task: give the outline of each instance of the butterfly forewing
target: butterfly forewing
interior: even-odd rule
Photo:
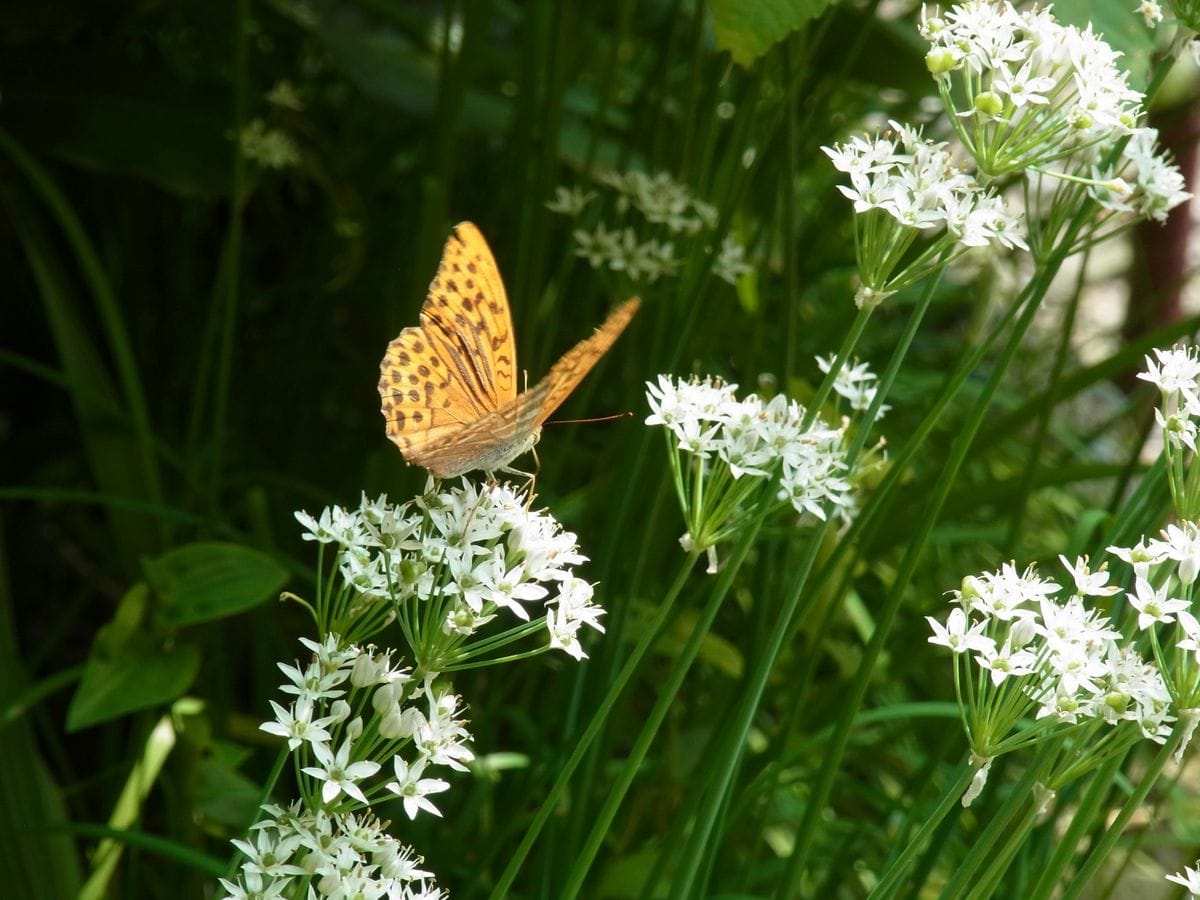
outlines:
[[[461,223],[446,243],[437,275],[431,284],[421,312],[422,327],[459,383],[480,412],[495,410],[515,398],[515,344],[508,301],[494,258],[478,229],[472,223]]]

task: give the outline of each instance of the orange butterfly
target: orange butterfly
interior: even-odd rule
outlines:
[[[562,403],[621,334],[641,303],[633,297],[616,308],[596,332],[566,353],[535,386],[518,395],[515,383],[515,346],[509,304],[493,255],[479,230],[469,222],[459,224],[446,243],[438,269],[420,313],[420,325],[405,328],[389,345],[380,367],[379,391],[388,435],[409,462],[423,467],[439,478],[449,478],[477,469],[490,473],[504,468],[538,442],[542,424]]]

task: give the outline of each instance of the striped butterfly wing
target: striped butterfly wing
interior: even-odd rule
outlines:
[[[398,445],[408,462],[428,467],[440,446],[453,442],[457,433],[515,400],[515,343],[507,297],[494,259],[480,231],[468,221],[459,225],[447,242],[421,312],[421,325],[406,328],[390,344],[382,361],[379,389],[388,438]]]
[[[475,469],[494,471],[505,467],[535,444],[542,424],[556,410],[614,343],[638,309],[640,301],[634,297],[617,307],[592,336],[581,341],[558,360],[543,379],[500,409],[462,427],[443,439],[409,457],[410,461],[426,467],[440,477],[450,477]]]

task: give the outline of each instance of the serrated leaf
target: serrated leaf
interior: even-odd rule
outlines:
[[[148,647],[138,642],[128,644],[112,656],[103,646],[103,641],[98,639],[87,662],[79,685],[71,702],[67,717],[67,731],[72,732],[143,709],[165,704],[177,698],[190,686],[199,668],[199,655],[195,647],[185,645],[166,650]]]
[[[746,68],[795,30],[816,17],[833,4],[834,0],[712,0],[714,32],[718,49],[729,51],[734,61]]]
[[[279,563],[265,553],[236,544],[219,542],[200,542],[183,546],[143,563],[146,575],[158,598],[158,619],[165,624],[177,627],[220,619],[249,609],[277,596],[287,582],[288,573]]]

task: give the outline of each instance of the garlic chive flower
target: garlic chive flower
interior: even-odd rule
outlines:
[[[1087,147],[1103,146],[1131,133],[1142,113],[1142,94],[1128,85],[1128,74],[1117,66],[1119,54],[1093,31],[1059,23],[1048,7],[1017,11],[1010,2],[972,0],[952,7],[941,15],[922,14],[921,32],[930,45],[926,61],[956,131],[981,172],[992,178],[1047,164]]]
[[[385,897],[401,900],[445,900],[447,895],[435,886],[432,873],[422,869],[423,858],[388,834],[378,819],[369,814],[335,813],[306,809],[299,800],[287,809],[265,806],[266,817],[253,827],[258,832],[253,841],[233,841],[246,858],[235,881],[220,879],[226,900],[296,896]]]
[[[920,131],[892,120],[890,133],[873,138],[854,137],[846,143],[822,148],[838,170],[849,175],[850,185],[837,188],[854,204],[854,228],[856,255],[862,287],[855,301],[860,306],[875,305],[894,292],[917,281],[972,247],[993,246],[1027,249],[1018,220],[1007,212],[1003,200],[992,190],[981,186],[953,157],[945,144],[923,139]]]
[[[305,513],[296,513],[309,539],[338,545],[337,565],[346,587],[338,595],[332,609],[331,628],[340,629],[352,619],[355,623],[354,640],[363,639],[396,619],[410,642],[419,671],[441,673],[497,657],[499,650],[542,630],[546,642],[535,653],[558,648],[579,659],[585,655],[579,642],[583,625],[600,632],[603,609],[592,602],[591,585],[583,589],[574,569],[587,558],[580,553],[574,534],[564,530],[548,511],[527,509],[525,498],[507,485],[477,486],[466,480],[460,486],[432,491],[402,505],[364,498],[357,511],[332,507],[317,519]]]
[[[280,690],[297,698],[287,707],[271,702],[277,718],[260,726],[262,730],[286,738],[304,797],[286,811],[273,806],[264,807],[265,818],[255,825],[255,840],[232,842],[244,857],[237,881],[221,880],[228,897],[300,896],[382,896],[418,899],[443,897],[413,851],[385,833],[370,807],[396,793],[410,819],[422,811],[441,815],[427,795],[449,789],[449,781],[424,775],[428,769],[444,768],[462,771],[474,757],[462,713],[462,700],[429,676],[415,683],[410,669],[394,664],[391,652],[347,643],[331,633],[323,641],[301,640],[312,655],[307,664],[279,665],[287,680]],[[385,782],[384,763],[397,774],[397,781]]]
[[[680,543],[687,549],[707,552],[710,572],[716,572],[716,545],[739,532],[750,518],[789,505],[802,516],[824,520],[831,510],[848,514],[853,505],[843,449],[844,428],[830,428],[819,422],[806,424],[805,408],[781,395],[766,401],[753,394],[739,400],[735,387],[712,378],[684,380],[661,374],[656,382],[647,383],[647,401],[652,411],[645,424],[664,426],[673,474],[687,529]]]
[[[944,624],[928,616],[933,635],[929,642],[946,647],[954,654],[956,691],[973,758],[978,759],[976,782],[985,779],[989,762],[1001,754],[1069,735],[1077,740],[1065,748],[1055,772],[1045,782],[1054,790],[1140,739],[1164,743],[1175,720],[1171,695],[1159,665],[1149,664],[1104,614],[1088,607],[1093,598],[1109,597],[1119,589],[1108,583],[1108,573],[1103,564],[1093,572],[1085,556],[1072,563],[1061,557],[1073,590],[1045,577],[1032,566],[1020,572],[1010,563],[995,571],[965,578],[959,590],[951,592],[952,610]],[[967,805],[983,786],[975,783],[962,800]],[[1175,606],[1159,603],[1159,619]]]
[[[1077,217],[1077,211],[1083,204],[1094,203],[1095,207],[1084,227],[1075,236],[1069,252],[1078,252],[1128,229],[1141,220],[1165,221],[1169,212],[1192,195],[1185,190],[1184,175],[1157,142],[1157,132],[1150,128],[1136,128],[1124,143],[1118,156],[1113,160],[1110,145],[1092,146],[1030,171],[1025,190],[1026,205],[1039,214],[1030,216],[1029,240],[1034,258],[1044,258],[1057,249],[1058,242]]]
[[[1158,387],[1161,401],[1154,412],[1161,432],[1169,484],[1178,515],[1185,520],[1200,519],[1200,467],[1189,464],[1196,454],[1198,422],[1200,418],[1200,353],[1195,346],[1180,346],[1167,350],[1155,349],[1153,358],[1146,356],[1146,370],[1137,377]]]
[[[1176,873],[1165,876],[1166,880],[1182,885],[1189,893],[1193,898],[1200,895],[1200,860],[1197,860],[1195,867],[1185,867],[1182,873]]]
[[[874,401],[878,391],[878,379],[870,370],[867,363],[856,363],[852,365],[843,365],[834,380],[833,391],[848,401],[851,409],[857,412],[865,412]],[[819,355],[815,357],[818,367],[822,373],[828,374],[835,360],[835,356],[823,357]],[[886,404],[881,404],[875,420],[881,419],[891,407]]]
[[[572,231],[573,253],[593,269],[605,271],[634,284],[650,284],[677,276],[692,251],[712,254],[712,273],[732,285],[752,268],[745,258],[745,247],[728,234],[717,248],[708,238],[719,221],[718,209],[695,196],[689,188],[662,171],[652,175],[634,170],[626,171],[602,170],[596,174],[596,182],[607,192],[599,203],[589,206],[598,194],[575,187],[557,186],[554,199],[545,204],[551,211],[580,221]]]

